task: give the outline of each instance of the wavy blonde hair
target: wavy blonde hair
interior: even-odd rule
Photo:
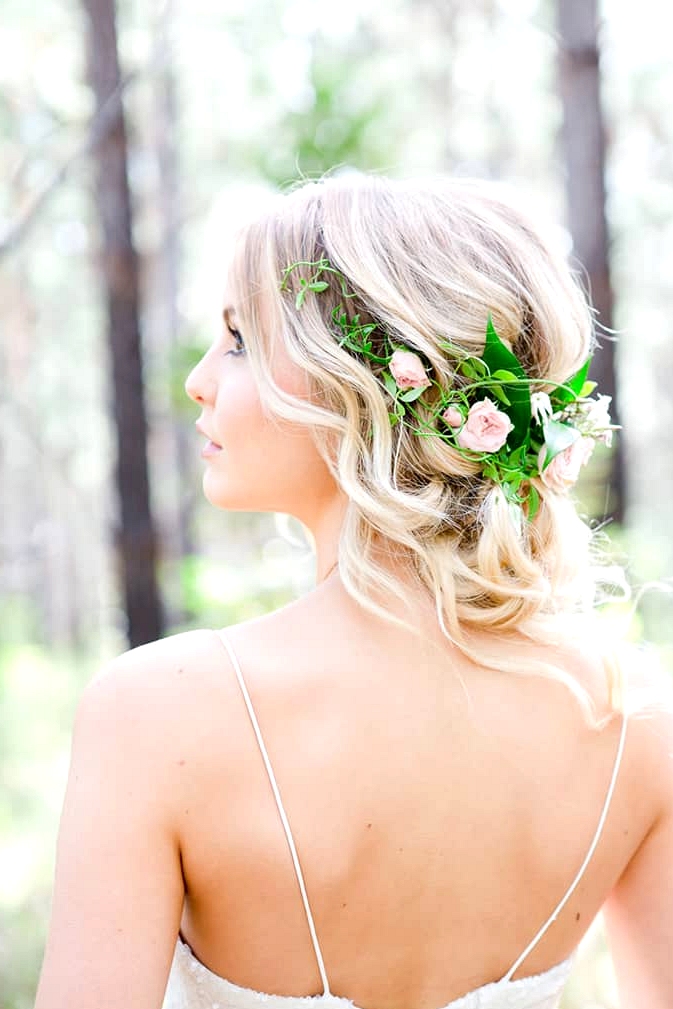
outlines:
[[[266,407],[280,418],[311,426],[317,445],[349,502],[340,541],[339,564],[343,585],[362,605],[388,619],[394,618],[372,598],[378,593],[404,595],[404,588],[376,560],[382,541],[411,570],[418,585],[434,599],[438,622],[445,636],[478,664],[515,673],[535,672],[565,682],[590,718],[594,707],[587,691],[563,668],[519,655],[514,661],[497,648],[498,637],[516,631],[533,644],[558,644],[593,607],[596,586],[590,531],[570,499],[535,481],[541,507],[531,522],[508,503],[500,489],[480,474],[480,467],[439,438],[417,436],[404,424],[390,426],[388,395],[368,361],[340,347],[331,316],[336,305],[384,328],[393,342],[420,353],[444,388],[452,386],[455,362],[439,344],[448,341],[468,353],[482,354],[488,315],[531,377],[560,384],[578,369],[593,349],[592,311],[561,254],[490,184],[461,179],[420,183],[351,174],[306,183],[278,199],[241,232],[230,276],[238,318]],[[283,272],[289,265],[324,258],[342,275],[352,298],[344,299],[340,278],[324,274],[329,290],[308,296],[300,310],[294,305],[298,282],[311,270],[296,268],[282,287]],[[278,346],[307,373],[310,395],[300,399],[282,390],[274,376]]]

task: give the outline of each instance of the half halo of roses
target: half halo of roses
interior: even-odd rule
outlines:
[[[359,314],[349,315],[341,303],[331,313],[339,346],[368,359],[393,402],[389,414],[391,425],[406,424],[416,435],[439,437],[451,444],[464,458],[481,463],[481,474],[501,487],[508,501],[523,508],[530,521],[539,509],[539,494],[532,481],[539,479],[552,491],[563,492],[572,488],[598,441],[610,446],[615,426],[610,421],[608,396],[589,397],[597,385],[587,379],[591,358],[563,384],[529,378],[518,359],[499,337],[489,314],[482,357],[468,354],[445,340],[439,345],[457,359],[455,371],[461,382],[448,389],[431,378],[419,353],[392,342],[380,323],[362,323]],[[289,291],[292,276],[296,273],[295,307],[300,310],[309,292],[319,294],[330,287],[325,275],[335,276],[344,299],[356,297],[348,289],[345,277],[325,258],[291,264],[283,272],[280,289]],[[437,389],[432,405],[421,398],[431,386]],[[373,337],[376,332],[377,344],[375,353]]]

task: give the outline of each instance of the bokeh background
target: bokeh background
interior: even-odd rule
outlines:
[[[33,1003],[48,914],[57,823],[67,768],[73,710],[83,685],[107,657],[143,640],[194,626],[219,626],[268,610],[310,588],[314,574],[310,545],[294,524],[272,516],[217,513],[202,500],[196,412],[181,389],[188,369],[218,331],[226,260],[235,226],[272,191],[329,169],[379,171],[395,175],[445,172],[504,180],[539,217],[551,222],[593,296],[604,332],[595,365],[603,391],[612,391],[624,431],[611,454],[603,452],[580,486],[581,507],[605,532],[608,547],[633,586],[666,581],[673,572],[670,505],[673,494],[671,264],[673,260],[673,64],[670,58],[670,15],[658,0],[610,0],[597,8],[593,0],[196,0],[71,0],[1,0],[0,28],[0,1008],[26,1009]],[[611,1009],[616,1003],[611,963],[599,928],[593,928],[581,950],[563,1009]],[[671,664],[671,605],[665,592],[644,596],[631,627]]]

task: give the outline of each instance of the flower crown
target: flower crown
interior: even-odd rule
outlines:
[[[464,458],[481,464],[481,474],[501,487],[508,501],[523,508],[530,521],[539,509],[539,494],[533,482],[538,479],[550,489],[559,492],[574,486],[582,466],[587,463],[597,440],[609,446],[616,426],[611,423],[609,411],[611,396],[589,397],[597,385],[587,379],[591,358],[587,359],[580,369],[562,384],[529,377],[512,351],[499,338],[489,314],[482,357],[469,354],[450,342],[440,341],[439,346],[457,358],[455,372],[460,382],[448,389],[430,377],[420,355],[392,339],[380,323],[362,323],[359,314],[349,316],[343,304],[338,304],[331,313],[340,346],[373,362],[375,373],[393,401],[389,413],[391,425],[403,424],[419,437],[434,436],[447,441]],[[344,299],[357,297],[348,289],[346,279],[325,257],[315,261],[297,261],[283,270],[280,291],[288,290],[292,273],[302,269],[308,276],[299,276],[294,305],[299,311],[309,293],[318,294],[328,289],[330,275],[337,279]],[[422,398],[431,387],[438,391],[431,401]],[[545,388],[533,392],[535,385]]]

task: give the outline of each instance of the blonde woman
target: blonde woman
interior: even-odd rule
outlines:
[[[218,509],[288,512],[302,522],[316,542],[317,585],[309,594],[277,612],[221,631],[199,630],[158,641],[116,658],[86,690],[79,708],[59,844],[52,918],[36,1009],[291,1009],[356,1005],[362,1009],[545,1009],[558,1006],[577,946],[598,912],[604,908],[624,1008],[669,1009],[673,1004],[673,728],[659,698],[647,714],[629,714],[636,682],[657,693],[647,671],[629,672],[623,653],[605,650],[591,609],[596,583],[588,531],[572,504],[572,485],[596,441],[612,437],[606,401],[585,380],[592,342],[590,313],[567,268],[526,219],[486,186],[464,182],[416,184],[350,175],[305,185],[280,199],[241,233],[229,277],[222,331],[186,381],[205,443],[204,495]]]

